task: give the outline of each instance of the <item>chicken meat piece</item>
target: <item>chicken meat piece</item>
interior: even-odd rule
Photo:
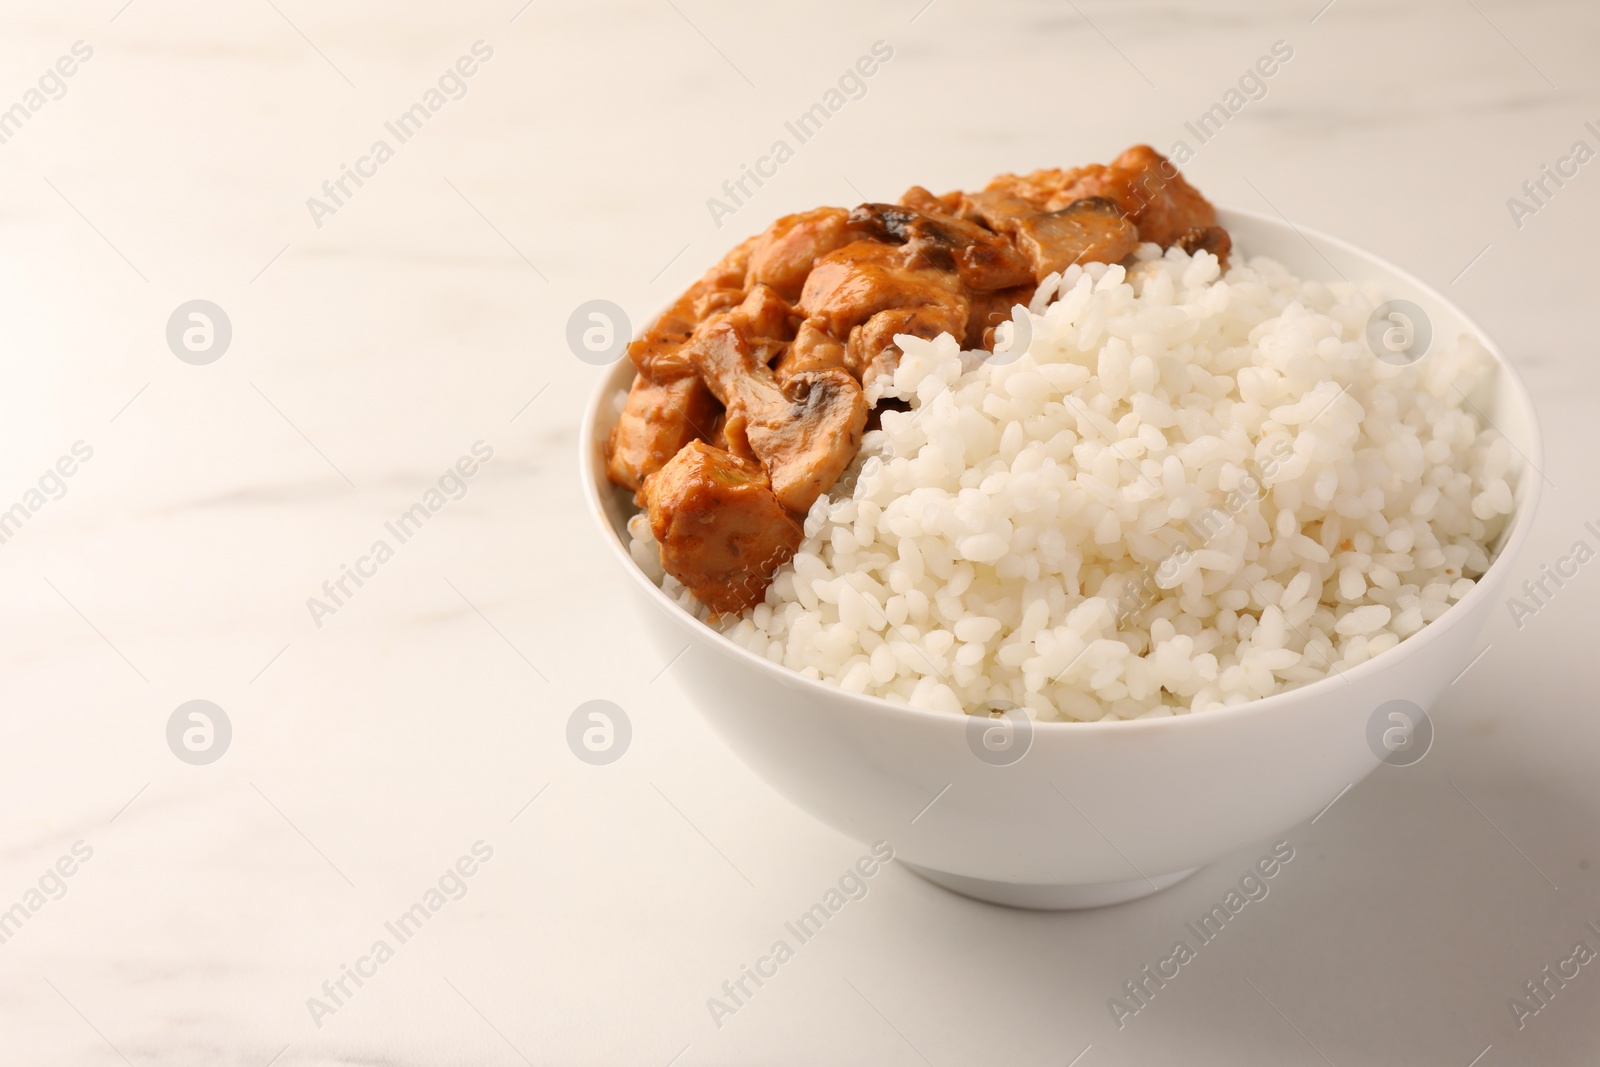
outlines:
[[[851,330],[846,347],[847,365],[862,383],[864,388],[871,388],[880,376],[893,374],[898,365],[900,352],[896,337],[900,335],[910,335],[930,340],[944,333],[961,336],[967,327],[958,327],[946,308],[938,305],[924,305],[916,307],[891,309],[877,313],[865,323]],[[972,295],[972,302],[980,302],[991,294],[981,293]],[[970,304],[961,321],[967,323],[971,321]]]
[[[964,337],[972,297],[954,272],[934,268],[924,257],[906,246],[863,239],[828,254],[811,270],[799,305],[808,322],[826,336],[845,342],[846,367],[868,386],[878,374],[893,370],[899,358],[892,338],[901,332],[931,339],[945,332]]]
[[[729,411],[722,432],[736,453],[745,445],[759,459],[770,480],[772,491],[784,506],[797,513],[805,513],[817,497],[829,489],[858,452],[867,416],[867,404],[857,379],[838,368],[798,372],[780,381],[752,344],[740,309],[702,324],[688,348],[704,382]]]
[[[914,251],[907,251],[905,245],[887,245],[876,240],[858,240],[821,257],[805,282],[805,290],[800,296],[800,312],[833,339],[849,339],[851,332],[885,310],[926,309],[953,334],[965,330],[969,300],[961,280],[948,270],[939,270]]]
[[[810,321],[801,324],[794,339],[785,352],[773,366],[776,375],[780,382],[803,372],[825,370],[835,368],[848,369],[846,346]]]
[[[852,210],[850,217],[859,228],[882,241],[901,243],[936,270],[954,271],[965,286],[976,291],[1010,288],[1032,280],[1032,271],[1026,258],[1003,236],[976,224],[950,215],[935,214],[893,204],[863,204]]]
[[[621,417],[609,436],[606,449],[608,478],[615,484],[637,491],[648,476],[662,468],[680,450],[691,441],[709,436],[716,424],[721,406],[702,381],[694,374],[657,383],[639,374],[630,389]]]
[[[693,375],[693,369],[682,350],[699,320],[693,302],[678,301],[642,335],[628,344],[627,354],[641,376],[658,381],[665,381]]]
[[[1186,181],[1171,161],[1145,144],[1125,150],[1111,165],[1099,188],[1092,187],[1081,192],[1079,196],[1106,196],[1114,200],[1137,227],[1142,239],[1169,248],[1186,230],[1215,226],[1215,208]]]
[[[699,377],[684,349],[696,326],[709,312],[742,301],[744,280],[755,238],[741,243],[701,277],[628,346],[627,352],[638,373],[616,426],[607,441],[606,456],[608,476],[616,484],[637,491],[645,478],[659,469],[690,440],[706,438],[719,417],[720,405]]]
[[[954,324],[953,333],[963,328],[969,303],[965,288],[952,272],[937,269],[914,251],[908,252],[904,246],[873,240],[859,240],[830,253],[819,260],[807,278],[798,307],[807,320],[835,339],[848,339],[850,331],[884,310],[930,306],[939,310]]]
[[[800,320],[791,304],[774,289],[762,283],[754,283],[744,298],[732,312],[732,317],[736,319],[747,337],[761,340],[770,347],[786,344],[794,338]]]
[[[846,208],[826,207],[781,218],[756,239],[749,260],[748,283],[768,285],[780,296],[789,301],[797,300],[814,263],[823,256],[855,240],[860,236]]]
[[[693,304],[693,320],[695,324],[715,314],[740,304],[746,296],[745,288],[728,286],[706,289],[697,296]]]
[[[1002,175],[993,180],[986,189],[1032,202],[1043,211],[1057,211],[1084,197],[1105,197],[1116,203],[1124,215],[1137,226],[1141,240],[1169,247],[1187,230],[1216,225],[1215,208],[1185,180],[1174,164],[1148,145],[1137,145],[1120,154],[1109,166],[1097,164],[1068,170],[1054,169],[1040,170],[1024,176]]]
[[[974,193],[948,193],[959,202],[951,213],[970,222],[975,222],[997,233],[1014,233],[1016,221],[1024,217],[1040,213],[1043,209],[1036,203],[1004,191],[988,190]]]
[[[727,410],[721,408],[703,440],[717,450],[733,452],[734,448],[729,444],[726,434]],[[743,453],[737,453],[743,458],[754,461],[753,456],[748,455],[747,451]]]
[[[803,539],[803,528],[772,492],[760,467],[697,440],[688,444],[646,481],[642,496],[664,569],[716,614],[737,614],[761,601],[774,573],[791,558]]]
[[[641,375],[658,382],[695,374],[693,367],[682,351],[697,324],[709,314],[724,307],[738,304],[743,297],[750,256],[757,242],[757,238],[751,238],[737,246],[690,287],[635,340],[628,345],[627,354]]]

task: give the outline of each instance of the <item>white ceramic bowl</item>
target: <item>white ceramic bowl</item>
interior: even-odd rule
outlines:
[[[888,840],[900,859],[937,884],[982,900],[1035,908],[1089,907],[1129,900],[1171,885],[1202,865],[1242,847],[1268,840],[1317,813],[1381,762],[1367,735],[1377,708],[1397,698],[1427,708],[1472,660],[1476,637],[1498,604],[1511,564],[1532,526],[1543,462],[1536,417],[1524,385],[1489,337],[1439,293],[1394,266],[1339,240],[1254,213],[1227,210],[1220,215],[1240,254],[1272,256],[1301,277],[1377,282],[1388,297],[1413,300],[1431,316],[1436,344],[1467,332],[1477,336],[1500,363],[1492,393],[1472,399],[1524,458],[1514,515],[1490,569],[1467,596],[1426,628],[1374,659],[1313,684],[1232,708],[1147,721],[1035,724],[1027,755],[1006,767],[985,763],[969,748],[967,718],[908,708],[803,678],[734,644],[675,605],[633,564],[625,544],[628,499],[605,480],[601,448],[616,416],[611,397],[633,379],[633,367],[623,359],[600,381],[583,422],[581,449],[584,488],[603,537],[663,658],[678,657],[670,673],[731,747],[781,793],[820,820],[861,841]]]

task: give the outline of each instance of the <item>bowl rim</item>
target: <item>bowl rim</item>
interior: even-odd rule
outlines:
[[[1264,212],[1218,206],[1219,223],[1230,216],[1298,235],[1315,249],[1318,243],[1378,266],[1457,319],[1490,353],[1504,382],[1501,386],[1520,408],[1530,436],[1526,453],[1512,444],[1527,465],[1517,491],[1523,499],[1513,512],[1496,556],[1470,592],[1433,621],[1389,649],[1357,665],[1294,688],[1217,709],[1149,718],[1084,721],[1032,720],[1033,735],[1084,735],[1109,730],[1124,731],[1202,729],[1267,715],[1287,714],[1289,707],[1382,672],[1441,637],[1446,630],[1463,624],[1486,598],[1490,575],[1509,568],[1529,535],[1542,492],[1544,456],[1542,430],[1530,392],[1516,368],[1482,326],[1437,289],[1391,261],[1342,239]],[[795,685],[821,699],[855,704],[866,710],[910,722],[965,723],[966,717],[892,702],[870,694],[850,692],[757,655],[684,610],[641,570],[607,517],[599,486],[605,475],[597,459],[596,425],[605,406],[620,388],[632,383],[631,366],[625,355],[606,367],[584,410],[580,428],[579,463],[584,497],[613,555],[632,581],[679,623],[686,623],[756,670],[768,673],[780,684]]]

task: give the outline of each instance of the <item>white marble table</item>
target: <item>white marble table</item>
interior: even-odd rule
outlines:
[[[1588,567],[1519,630],[1506,613],[1485,636],[1490,649],[1438,708],[1436,749],[1417,767],[1384,768],[1290,838],[1297,856],[1253,907],[1120,1030],[1105,1005],[1244,872],[1259,850],[1241,851],[1160,896],[1104,912],[1030,915],[957,899],[894,866],[719,1028],[706,1006],[864,851],[781,801],[712,737],[643,639],[579,503],[574,440],[579,409],[599,371],[569,354],[564,325],[579,302],[609,298],[642,318],[732,243],[783,211],[975,182],[997,171],[1105,158],[1136,140],[1197,149],[1186,170],[1218,202],[1272,210],[1371,247],[1447,290],[1495,333],[1529,379],[1546,423],[1551,487],[1517,583],[1566,550],[1600,514],[1593,239],[1600,216],[1600,163],[1587,164],[1517,221],[1506,202],[1581,139],[1600,149],[1593,5],[1475,0],[1188,4],[923,1],[815,4],[807,14],[708,0],[637,0],[629,4],[75,0],[8,6],[0,18],[0,108],[23,104],[0,145],[1,509],[24,505],[0,549],[4,671],[0,675],[0,909],[23,906],[0,950],[0,1063],[22,1065],[682,1064],[1588,1064],[1600,1057],[1600,965],[1586,966],[1519,1030],[1506,1002],[1581,939],[1600,949],[1600,814],[1593,635],[1600,571]],[[893,52],[851,100],[725,218],[706,207],[879,40]],[[581,764],[564,743],[567,716],[591,698],[625,707],[635,735],[618,763]],[[195,698],[223,708],[233,736],[221,760],[189,766],[167,747],[168,717]],[[232,343],[207,366],[178,360],[164,336],[174,308],[199,298],[225,309]],[[1203,146],[1188,130],[1278,40],[1294,54]],[[402,544],[385,530],[479,442],[494,454]],[[403,943],[386,930],[479,843],[483,860]],[[405,142],[386,130],[465,56],[473,72]],[[349,565],[369,575],[317,617],[306,604]],[[334,202],[321,190],[346,164],[367,174]],[[393,557],[362,562],[382,537]]]

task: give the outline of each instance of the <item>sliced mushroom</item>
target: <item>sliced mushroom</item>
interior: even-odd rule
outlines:
[[[752,346],[735,312],[704,323],[689,347],[696,366],[707,385],[729,410],[723,433],[731,445],[743,440],[765,468],[776,496],[790,510],[803,514],[820,495],[831,487],[858,451],[868,409],[860,385],[848,372],[837,369],[799,372],[780,382]]]
[[[716,614],[739,613],[761,601],[775,571],[792,557],[803,537],[803,528],[774,495],[760,467],[697,440],[687,445],[665,466],[648,479],[641,494],[665,569]]]
[[[1002,191],[985,191],[961,195],[960,217],[977,222],[992,230],[1001,233],[1013,233],[1015,220],[1025,216],[1040,213],[1040,207],[1032,202]]]
[[[985,192],[998,192],[1030,201],[1042,210],[1055,212],[1082,198],[1102,196],[1115,201],[1123,213],[1138,229],[1141,240],[1169,247],[1188,229],[1216,225],[1215,211],[1211,204],[1185,180],[1175,164],[1148,145],[1136,145],[1123,152],[1109,165],[1096,164],[1072,169],[1043,169],[1027,175],[1001,175],[991,182]]]
[[[1231,237],[1227,230],[1219,226],[1191,228],[1178,237],[1175,244],[1189,254],[1202,250],[1210,252],[1218,259],[1221,269],[1225,271],[1228,267],[1231,250]]]
[[[1021,216],[1014,221],[1016,243],[1028,256],[1033,266],[1035,281],[1040,282],[1049,274],[1063,271],[1070,265],[1091,262],[1116,263],[1136,251],[1141,239],[1137,227],[1125,217],[1117,203],[1103,197],[1087,197],[1075,201],[1058,211]]]
[[[851,221],[881,240],[902,243],[925,259],[935,269],[955,272],[966,287],[981,291],[1014,287],[1032,279],[1032,270],[1025,257],[1004,237],[971,222],[953,216],[934,214],[894,204],[868,203],[853,209],[850,215]]]

